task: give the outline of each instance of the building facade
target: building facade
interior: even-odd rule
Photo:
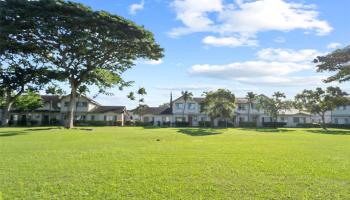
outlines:
[[[19,111],[13,108],[10,113],[10,125],[63,125],[66,119],[67,121],[68,107],[70,99],[69,96],[60,97],[53,95],[44,95],[40,97],[42,98],[43,106],[37,109],[30,111]],[[74,102],[76,112],[75,115],[75,121],[79,123],[86,123],[86,125],[92,122],[102,122],[99,124],[114,125],[118,125],[123,126],[125,122],[127,115],[127,111],[125,106],[104,106],[93,100],[85,96],[81,96],[77,98],[75,104]]]
[[[143,111],[142,117],[132,111],[130,112],[134,120],[139,120],[145,122],[150,122],[154,125],[171,124],[175,124],[179,122],[185,122],[190,126],[198,126],[202,123],[211,121],[210,117],[201,111],[201,104],[204,99],[195,97],[185,102],[182,96],[172,101],[172,99],[167,107],[149,107]],[[250,104],[246,98],[236,98],[236,110],[233,119],[230,119],[230,122],[233,126],[238,127],[248,122],[256,122],[256,125],[260,127],[266,122],[272,122],[272,118],[262,109],[258,109],[257,102]],[[321,119],[319,116],[305,112],[300,111],[296,109],[292,109],[288,110],[284,110],[279,113],[277,121],[285,123],[287,127],[296,127],[302,124],[319,123]],[[327,112],[326,117],[326,123],[343,124],[350,124],[350,105],[348,106],[339,106],[336,110]],[[219,119],[213,119],[214,126],[220,126],[221,122]]]

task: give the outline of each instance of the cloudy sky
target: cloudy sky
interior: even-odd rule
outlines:
[[[328,74],[322,73],[316,73],[312,61],[315,57],[350,44],[350,28],[348,23],[350,0],[200,0],[73,0],[89,6],[96,10],[105,10],[134,21],[154,33],[157,41],[165,50],[165,56],[162,60],[156,61],[139,60],[134,68],[124,74],[124,79],[135,81],[134,88],[127,88],[123,91],[111,90],[116,96],[100,96],[96,99],[105,105],[127,105],[130,109],[137,104],[129,101],[125,95],[141,86],[145,87],[148,92],[146,103],[153,106],[169,101],[169,93],[173,92],[174,98],[180,95],[182,90],[189,90],[197,96],[201,95],[203,91],[224,88],[232,90],[238,96],[244,96],[249,91],[271,95],[275,91],[284,91],[290,99],[298,92],[306,88],[325,87],[321,80]],[[338,85],[349,91],[350,83]]]

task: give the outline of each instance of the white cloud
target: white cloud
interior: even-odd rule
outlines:
[[[329,49],[336,49],[342,46],[342,44],[334,42],[327,45],[328,50]]]
[[[284,76],[294,72],[298,72],[300,71],[313,69],[311,65],[294,63],[290,62],[276,62],[254,61],[248,61],[246,62],[239,62],[223,65],[211,65],[207,64],[201,65],[195,65],[190,68],[189,73],[193,75],[208,77],[222,79],[230,79],[237,80],[237,78],[255,78],[265,76]]]
[[[321,84],[324,77],[320,76],[316,76],[298,77],[293,76],[291,77],[285,76],[281,77],[273,76],[263,76],[265,77],[251,78],[239,78],[236,80],[240,82],[240,83],[253,85],[268,86],[290,87],[294,87],[310,85],[319,85]]]
[[[220,88],[222,88],[225,86],[217,85],[206,84],[198,83],[196,84],[182,85],[172,86],[168,86],[164,87],[164,86],[157,87],[157,89],[163,90],[178,91],[183,91],[187,90],[192,91],[201,91],[212,90]]]
[[[249,38],[255,38],[257,33],[271,30],[284,32],[298,29],[302,29],[306,31],[312,31],[319,35],[324,35],[331,32],[332,28],[327,21],[319,19],[319,14],[314,5],[311,5],[299,3],[287,2],[284,0],[238,0],[232,4],[225,4],[223,0],[205,0],[201,1],[195,0],[174,0],[171,6],[176,10],[177,19],[181,21],[184,26],[175,28],[170,32],[170,36],[179,36],[196,32],[204,32],[215,33],[226,39],[235,36],[237,39],[237,34]],[[236,41],[231,43],[239,44]],[[241,44],[246,46],[246,43]],[[249,43],[253,45],[256,43]]]
[[[270,48],[260,50],[257,54],[258,58],[262,60],[272,61],[285,62],[292,62],[301,63],[299,62],[311,63],[313,59],[317,58],[316,57],[321,55],[323,53],[321,53],[314,49],[304,49],[298,50],[286,49],[282,49],[276,48],[278,49]]]
[[[244,46],[257,46],[257,41],[253,39],[244,37],[223,37],[207,36],[201,41],[205,44],[214,46],[218,47],[223,46],[231,47]]]
[[[152,65],[158,65],[163,63],[163,60],[161,59],[157,60],[148,60],[144,62],[145,64]]]
[[[129,10],[129,14],[134,15],[138,12],[137,11],[143,10],[144,8],[144,0],[143,0],[139,3],[135,3],[130,6]]]

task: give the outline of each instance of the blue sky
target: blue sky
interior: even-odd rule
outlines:
[[[113,90],[114,96],[100,96],[96,99],[103,104],[110,105],[125,105],[132,108],[137,104],[126,99],[127,93],[136,89],[140,86],[145,87],[149,94],[145,97],[147,105],[156,106],[169,100],[169,95],[172,91],[175,97],[179,96],[182,90],[189,90],[197,96],[201,95],[203,91],[224,88],[231,90],[239,97],[244,96],[249,91],[270,95],[275,91],[284,91],[290,99],[298,92],[306,88],[310,89],[318,86],[327,87],[320,81],[328,74],[315,72],[315,67],[311,62],[315,57],[350,44],[350,29],[348,24],[350,1],[344,0],[196,0],[75,0],[91,7],[95,10],[103,10],[120,15],[141,25],[153,32],[157,41],[165,50],[165,56],[160,62],[138,60],[135,67],[124,74],[124,79],[135,81],[134,87],[124,89],[124,91]],[[338,85],[344,89],[349,91],[350,87],[348,83]]]

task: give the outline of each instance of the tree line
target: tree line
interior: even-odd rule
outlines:
[[[122,78],[122,74],[133,66],[135,60],[139,58],[157,60],[163,57],[163,50],[156,42],[151,32],[131,21],[104,11],[95,11],[81,4],[62,0],[41,0],[37,1],[17,0],[2,0],[0,6],[0,101],[3,112],[1,121],[3,126],[7,126],[10,118],[9,113],[14,104],[19,101],[22,95],[41,90],[50,85],[55,85],[58,81],[70,86],[70,101],[65,128],[73,128],[76,97],[81,93],[86,92],[87,88],[93,86],[98,88],[98,93],[111,95],[110,90],[116,86],[120,89],[131,85],[132,81],[127,81]]]

